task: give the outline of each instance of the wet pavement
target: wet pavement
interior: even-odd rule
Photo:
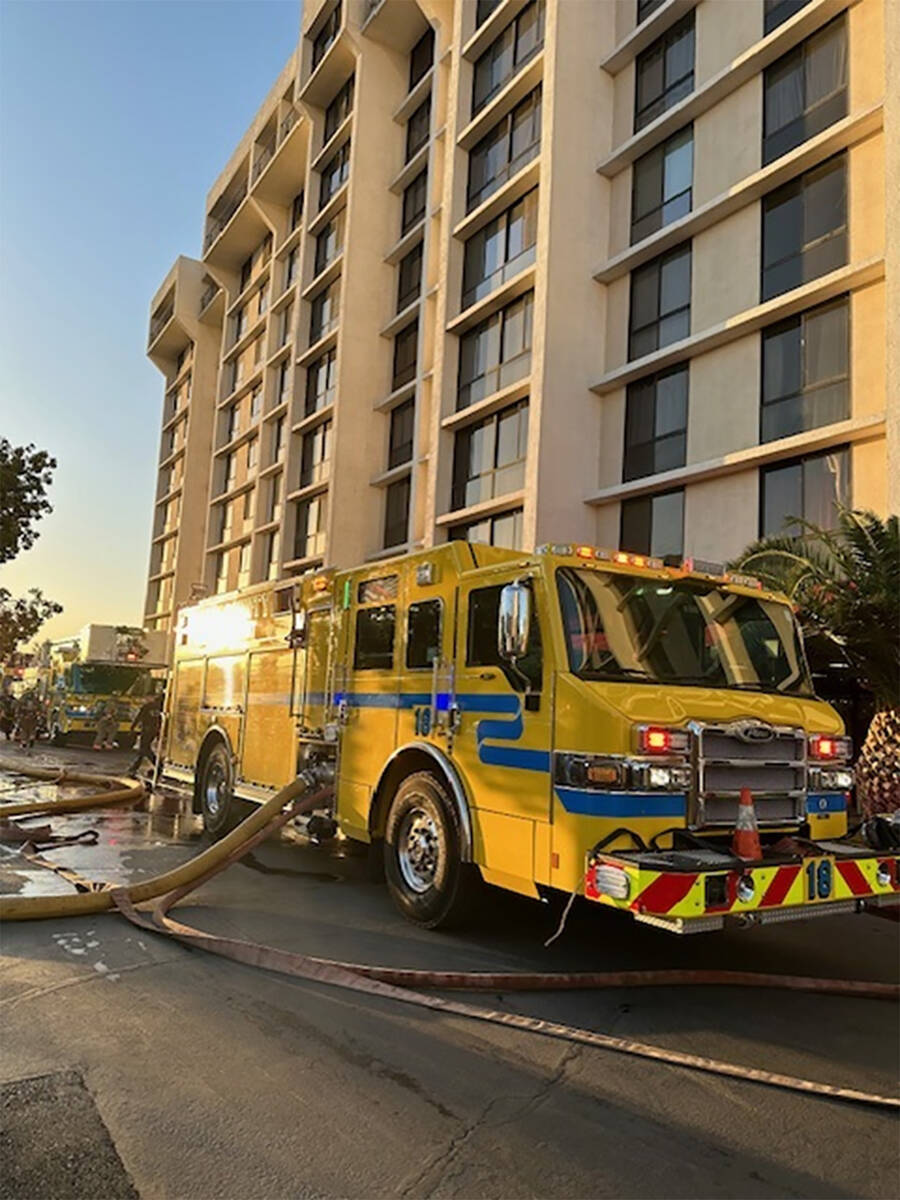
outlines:
[[[0,1081],[77,1069],[141,1197],[440,1196],[895,1196],[900,1162],[894,1116],[814,1097],[790,1095],[418,1010],[244,968],[137,930],[115,915],[9,925],[2,932]],[[570,970],[697,966],[880,980],[898,979],[898,925],[872,916],[831,918],[682,940],[583,904],[574,908],[562,938],[544,949],[560,909],[490,890],[476,927],[451,935],[420,931],[395,914],[384,888],[370,880],[367,863],[338,842],[319,848],[289,830],[216,878],[178,908],[184,920],[207,930],[337,959],[439,969]],[[791,1074],[893,1095],[897,1087],[897,1008],[889,1003],[815,995],[704,988],[633,989],[480,997],[482,1003]],[[134,810],[97,811],[52,820],[58,835],[97,829],[99,845],[54,848],[45,855],[94,879],[121,881],[153,876],[190,858],[206,845],[198,820],[178,793],[164,792]],[[70,886],[49,872],[23,864],[14,847],[0,846],[0,892],[66,892]],[[122,771],[129,757],[66,750],[33,757]]]

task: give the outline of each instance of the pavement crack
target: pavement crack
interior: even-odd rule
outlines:
[[[543,1103],[555,1088],[563,1079],[570,1064],[580,1056],[582,1047],[574,1043],[566,1049],[553,1072],[533,1094],[495,1097],[489,1101],[473,1119],[464,1124],[463,1128],[449,1139],[444,1148],[436,1153],[415,1176],[398,1189],[398,1194],[404,1197],[412,1194],[430,1196],[438,1182],[444,1178],[461,1151],[480,1129],[488,1127],[496,1129],[520,1119]],[[518,1105],[509,1115],[493,1122],[488,1120],[493,1108],[504,1102]],[[418,1190],[428,1177],[437,1175],[433,1185],[423,1192]]]

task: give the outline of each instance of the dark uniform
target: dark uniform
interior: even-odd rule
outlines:
[[[159,733],[161,725],[161,700],[160,696],[154,696],[145,701],[134,719],[131,727],[132,731],[140,729],[139,747],[137,756],[130,768],[130,774],[136,774],[144,759],[148,759],[155,766],[156,759],[153,750],[153,745]]]

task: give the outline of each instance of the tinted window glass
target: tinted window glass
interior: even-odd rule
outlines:
[[[636,61],[635,111],[634,130],[638,131],[686,96],[693,90],[694,72],[694,15],[692,11],[639,55]]]
[[[762,207],[762,299],[766,300],[843,266],[847,260],[847,200],[846,153],[842,153],[764,197]]]
[[[688,391],[688,366],[684,364],[629,385],[627,390],[623,479],[627,481],[683,466],[685,462]]]
[[[357,613],[354,658],[354,668],[358,670],[375,669],[391,669],[393,665],[393,655],[395,632],[395,608],[392,604],[376,607],[359,609]]]
[[[690,331],[691,271],[691,245],[687,242],[631,272],[631,298],[629,358],[638,358],[688,336]]]
[[[683,490],[679,489],[674,491],[626,500],[622,502],[620,544],[624,550],[662,557],[666,555],[681,555],[683,551]]]
[[[763,331],[762,403],[760,436],[762,441],[768,441],[846,419],[850,411],[849,348],[849,302],[844,297],[777,324]]]
[[[525,679],[531,691],[540,691],[542,679],[542,657],[540,629],[535,606],[532,602],[532,619],[527,653],[525,657],[517,662],[515,671],[511,670],[508,663],[500,657],[498,647],[498,620],[500,597],[503,584],[471,591],[469,597],[466,663],[470,666],[495,666],[501,668],[512,686],[517,690],[525,690]]]
[[[439,599],[410,603],[408,614],[406,658],[406,666],[410,669],[420,669],[431,668],[435,660],[440,658],[441,648],[442,603]]]

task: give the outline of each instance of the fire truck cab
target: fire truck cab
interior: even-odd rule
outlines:
[[[535,897],[547,888],[576,893],[679,933],[852,909],[899,898],[897,859],[846,843],[851,747],[836,712],[813,694],[798,626],[786,598],[707,563],[668,565],[646,556],[557,544],[531,554],[456,542],[348,571],[326,571],[201,602],[179,614],[166,741],[166,772],[191,784],[209,832],[221,833],[238,819],[238,801],[265,799],[312,759],[334,764],[334,821],[341,834],[380,849],[391,894],[404,914],[428,928],[452,922],[470,908],[480,880]],[[764,857],[748,864],[730,850],[741,788],[752,790]]]

